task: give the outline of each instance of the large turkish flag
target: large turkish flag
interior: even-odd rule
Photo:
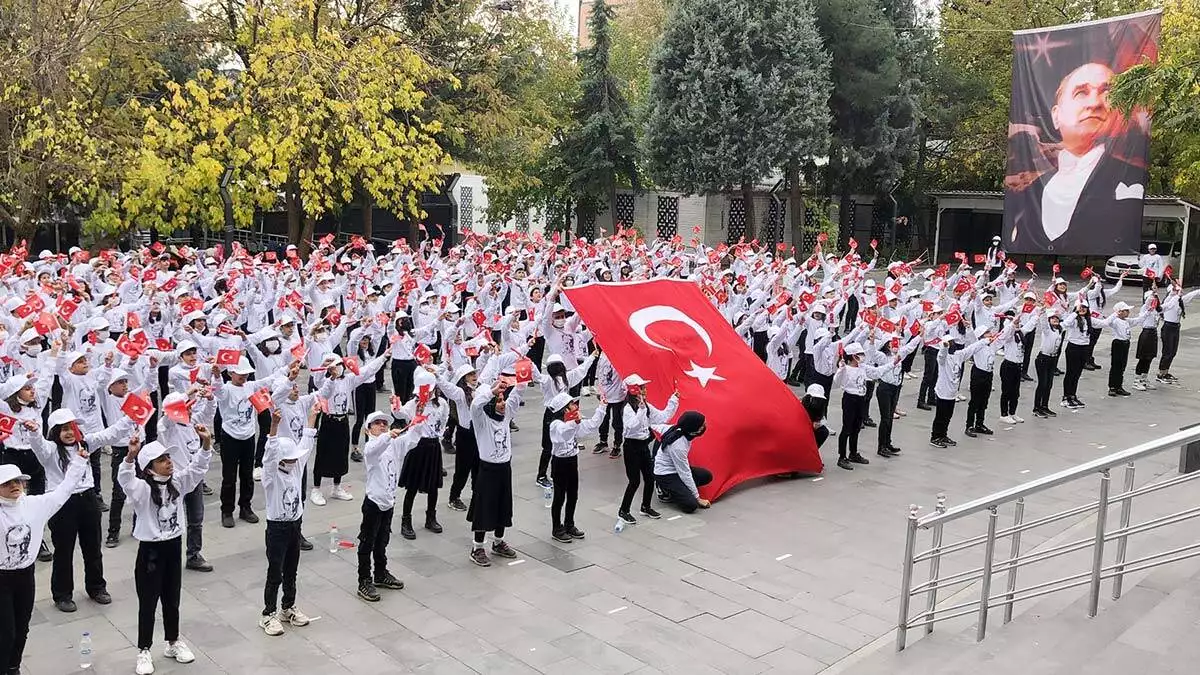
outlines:
[[[711,470],[715,480],[700,491],[703,497],[712,500],[740,482],[764,476],[794,472],[821,473],[823,466],[816,445],[810,418],[791,390],[757,357],[692,282],[666,279],[631,283],[595,283],[564,291],[618,372],[625,377],[635,372],[651,382],[646,388],[649,401],[661,408],[677,386],[681,398],[679,411],[695,410],[705,415],[707,432],[692,445],[691,464]]]

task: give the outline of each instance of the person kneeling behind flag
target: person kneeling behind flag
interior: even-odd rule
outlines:
[[[684,411],[676,423],[663,432],[655,460],[654,472],[660,500],[676,504],[684,513],[692,513],[698,508],[707,508],[712,504],[699,496],[698,488],[712,482],[712,473],[706,469],[690,466],[688,458],[692,442],[706,431],[705,416],[697,411]]]

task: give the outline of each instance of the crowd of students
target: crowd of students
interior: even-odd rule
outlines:
[[[963,373],[970,366],[966,435],[992,434],[986,423],[996,361],[1000,360],[1001,420],[1013,424],[1031,362],[1038,378],[1032,414],[1052,417],[1049,400],[1061,353],[1066,351],[1062,406],[1082,408],[1078,384],[1105,327],[1114,335],[1108,394],[1121,397],[1132,329],[1138,328],[1134,389],[1153,388],[1148,371],[1162,344],[1157,382],[1171,383],[1180,319],[1196,292],[1184,294],[1177,283],[1148,290],[1136,315],[1095,277],[1074,292],[1057,276],[1045,288],[1015,279],[1016,266],[992,250],[982,270],[944,265],[917,271],[920,261],[890,263],[883,281],[853,244],[846,255],[816,249],[806,258],[749,243],[711,248],[677,238],[646,243],[629,230],[595,242],[510,234],[497,237],[470,235],[453,248],[427,238],[415,248],[401,240],[382,253],[357,237],[337,248],[327,236],[302,260],[294,246],[280,253],[154,246],[133,250],[29,255],[21,246],[0,257],[0,400],[0,520],[6,539],[0,566],[0,671],[18,673],[34,597],[33,560],[51,561],[53,603],[62,612],[75,612],[73,562],[77,542],[83,559],[85,592],[94,603],[111,604],[103,573],[103,548],[121,546],[126,526],[137,543],[138,651],[135,673],[152,673],[155,611],[162,608],[165,658],[188,664],[195,656],[179,638],[182,571],[212,572],[203,554],[204,496],[213,493],[207,468],[218,453],[220,522],[225,529],[261,523],[253,507],[255,491],[263,491],[267,567],[260,627],[269,636],[309,623],[296,604],[300,551],[313,549],[301,530],[305,508],[362,499],[358,546],[358,596],[370,603],[405,585],[389,571],[387,554],[397,499],[403,539],[444,532],[439,512],[463,512],[471,534],[468,556],[481,567],[518,554],[504,539],[513,515],[513,430],[531,388],[539,390],[543,409],[536,483],[552,493],[550,537],[564,544],[587,537],[576,522],[583,440],[598,433],[592,452],[622,458],[628,482],[616,516],[625,524],[659,518],[652,496],[688,512],[710,506],[699,491],[713,476],[688,460],[691,443],[706,431],[703,414],[680,410],[677,393],[658,408],[645,399],[646,378],[615,370],[562,290],[582,283],[677,277],[695,281],[764,363],[789,383],[801,385],[818,444],[827,439],[827,401],[835,385],[842,390],[838,466],[869,463],[858,448],[861,428],[879,425],[878,455],[896,457],[892,428],[904,379],[922,378],[918,408],[935,409],[930,443],[946,448]],[[356,498],[343,483],[355,463],[362,463],[364,494]],[[589,416],[580,411],[580,395],[590,392],[601,402]],[[102,478],[101,447],[112,452],[107,481]],[[424,495],[424,521],[412,519],[418,496]],[[917,353],[924,354],[923,373],[912,372]],[[53,551],[42,542],[48,525]]]

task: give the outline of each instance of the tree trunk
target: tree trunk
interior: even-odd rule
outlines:
[[[751,241],[756,238],[757,227],[756,227],[754,197],[754,182],[747,181],[742,184],[742,194],[745,210],[745,241]]]
[[[290,243],[299,246],[301,234],[301,220],[302,216],[298,183],[293,179],[285,183],[285,202],[287,214],[287,227],[288,239]]]
[[[608,197],[608,210],[610,217],[612,232],[617,232],[622,226],[617,222],[616,203],[617,189],[614,175],[612,182],[609,184]],[[600,238],[600,232],[595,233],[596,238]],[[628,224],[623,224],[627,226]]]
[[[361,223],[363,239],[369,241],[373,235],[373,198],[365,189],[363,192],[362,219]]]
[[[854,220],[850,215],[852,200],[849,189],[844,186],[841,190],[842,194],[839,197],[839,218],[838,247],[839,251],[846,251],[848,248],[848,240],[852,236],[854,229]]]
[[[305,213],[303,217],[303,228],[298,246],[301,256],[306,258],[312,250],[311,244],[315,230],[315,218],[312,214]]]
[[[798,164],[794,161],[787,166],[787,182],[790,188],[787,200],[787,209],[792,218],[791,237],[793,248],[802,250],[804,243],[804,234],[803,230],[806,218],[806,214],[801,182],[801,176]]]
[[[927,158],[927,123],[923,122],[919,125],[917,156],[914,170],[913,189],[913,199],[917,212],[915,216],[915,222],[920,241],[918,248],[931,246],[931,239],[928,232],[929,224],[929,211],[926,197],[924,193],[925,177]],[[895,222],[892,227],[896,227]]]

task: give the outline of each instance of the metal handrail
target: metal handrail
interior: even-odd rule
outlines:
[[[1113,468],[1169,450],[1178,450],[1182,445],[1200,441],[1200,428],[1191,428],[1111,454],[1011,488],[948,509],[941,513],[935,513],[918,519],[917,526],[925,530],[939,523],[943,524],[966,516],[985,511],[990,507],[1009,502],[1041,492],[1105,470]]]
[[[933,515],[918,517],[919,507],[912,505],[909,510],[897,629],[897,651],[904,649],[908,629],[922,627],[930,634],[934,623],[971,614],[977,614],[977,641],[985,638],[989,609],[1003,607],[1005,624],[1011,620],[1014,604],[1075,587],[1090,586],[1088,610],[1089,617],[1097,615],[1101,582],[1112,579],[1112,599],[1119,600],[1125,574],[1200,556],[1200,542],[1126,561],[1128,537],[1200,517],[1200,507],[1191,507],[1131,525],[1132,503],[1135,497],[1156,492],[1200,478],[1200,472],[1186,473],[1181,460],[1181,475],[1135,488],[1135,462],[1169,450],[1177,450],[1200,441],[1200,427],[1192,427],[952,508],[947,508],[945,495],[939,495]],[[1100,479],[1098,499],[1026,522],[1024,518],[1025,498],[1055,487],[1099,474]],[[1022,532],[1077,516],[1095,517],[1093,534],[1021,555]],[[1091,564],[1087,570],[1022,588],[1017,588],[1017,569],[1090,548]],[[988,514],[986,533],[943,545],[944,524],[985,510]],[[982,565],[945,576],[939,575],[942,557],[982,545],[984,550]],[[938,593],[943,588],[978,582],[979,598],[939,608]],[[1009,526],[999,527],[999,507],[1014,503],[1013,523]],[[917,553],[917,532],[923,529],[932,530],[931,548]],[[928,580],[914,584],[913,574],[916,564],[927,561],[929,566]],[[997,539],[1010,538],[1010,551],[1006,559],[995,560]],[[1111,488],[1111,469],[1124,466],[1124,480],[1118,491]],[[926,594],[925,610],[911,617],[908,612],[914,597]],[[1005,590],[993,595],[990,589],[994,575],[1005,574]],[[1108,528],[1109,507],[1119,505],[1119,523],[1113,530]],[[1106,543],[1116,543],[1113,563],[1105,563]]]

